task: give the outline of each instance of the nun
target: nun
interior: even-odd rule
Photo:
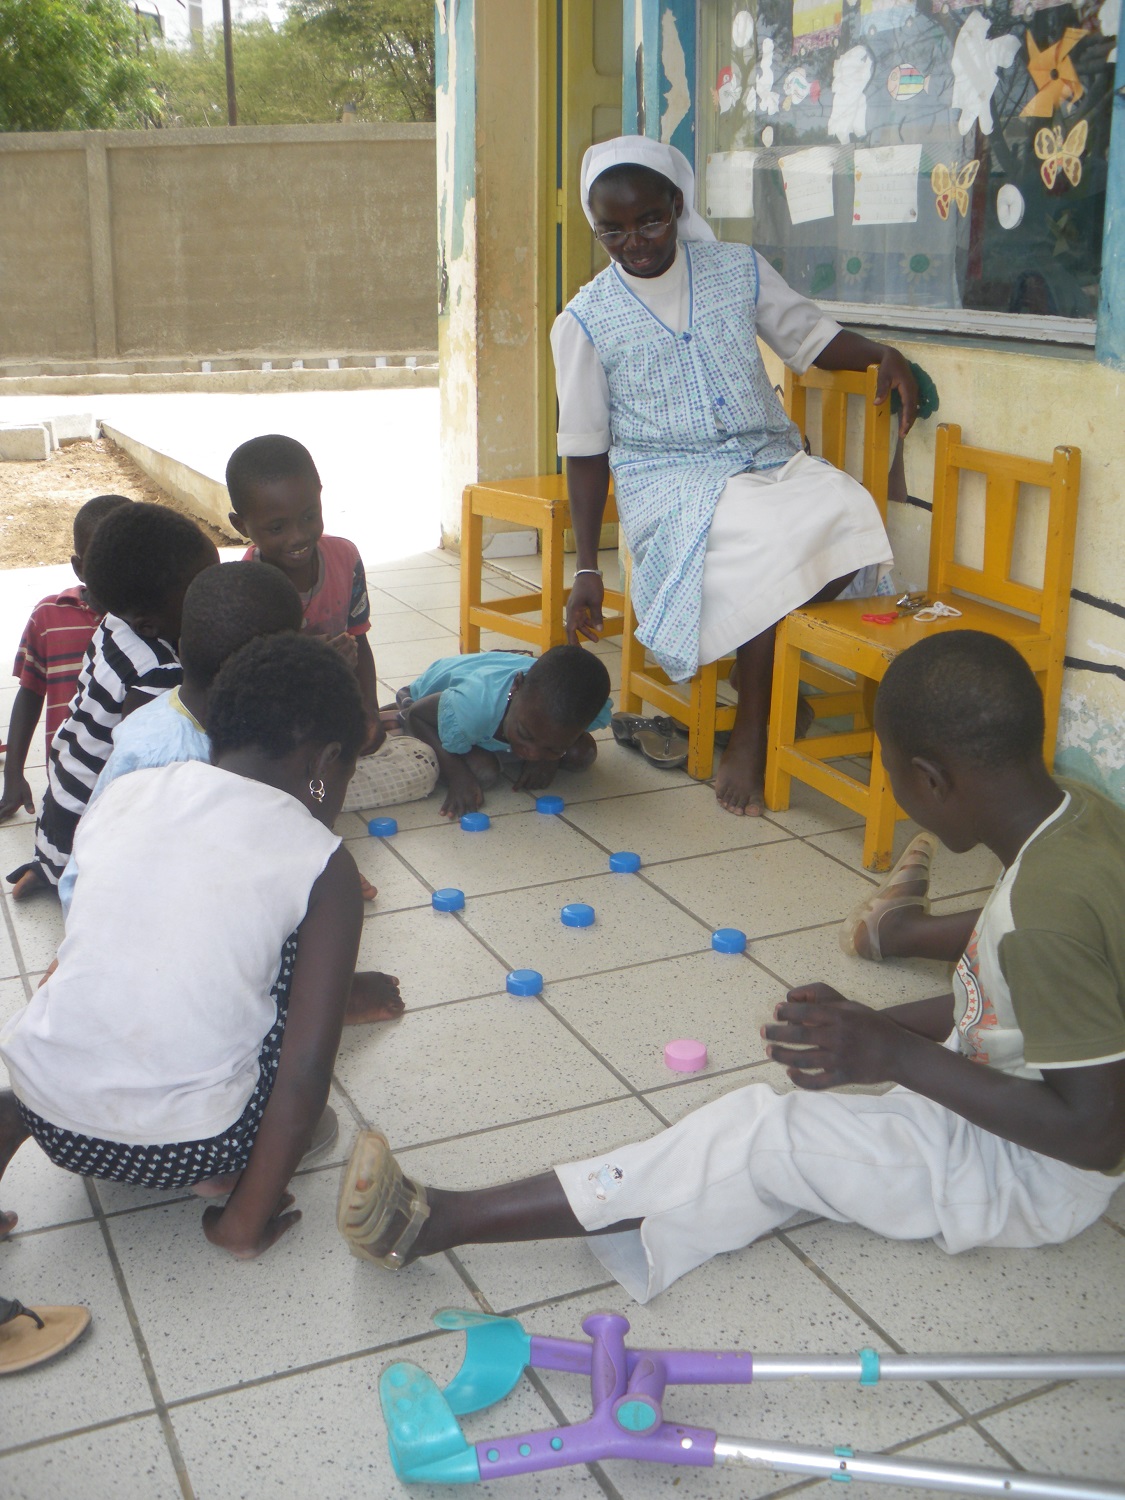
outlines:
[[[879,365],[878,401],[898,390],[902,403],[900,433],[908,431],[917,412],[917,384],[902,353],[842,328],[787,284],[750,246],[718,241],[694,208],[694,174],[678,149],[644,137],[624,136],[589,148],[581,166],[581,197],[585,214],[611,262],[567,304],[551,331],[559,404],[558,453],[565,458],[572,520],[577,542],[577,571],[567,608],[568,639],[595,639],[602,624],[603,587],[596,553],[611,472],[632,570],[631,594],[641,640],[674,682],[689,680],[699,667],[733,651],[738,702],[736,724],[713,781],[718,801],[728,813],[754,816],[764,811],[763,788],[775,623],[808,602],[891,592],[891,549],[876,502],[854,479],[806,453],[764,368],[759,337],[792,369],[862,370]]]

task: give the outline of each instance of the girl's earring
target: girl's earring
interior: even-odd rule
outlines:
[[[323,780],[317,778],[309,781],[308,786],[309,791],[312,797],[318,804],[323,803],[326,793],[326,789]]]

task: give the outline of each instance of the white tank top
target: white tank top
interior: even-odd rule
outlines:
[[[17,1095],[27,1107],[59,1128],[123,1143],[157,1145],[205,1139],[223,1132],[237,1120],[256,1087],[260,1045],[276,1019],[275,985],[283,943],[304,919],[312,886],[340,841],[288,793],[197,761],[137,771],[112,784],[79,824],[74,849],[77,877],[56,971],[0,1035],[0,1051]]]

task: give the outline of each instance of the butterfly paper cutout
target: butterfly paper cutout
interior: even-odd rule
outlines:
[[[1040,173],[1046,188],[1050,190],[1054,187],[1060,168],[1073,186],[1078,186],[1082,176],[1082,166],[1081,157],[1086,144],[1088,128],[1087,121],[1082,119],[1072,128],[1064,140],[1062,126],[1041,129],[1036,133],[1034,145],[1036,155],[1041,161]]]
[[[931,186],[936,196],[936,209],[943,221],[948,218],[951,207],[954,203],[962,216],[967,218],[969,207],[969,191],[975,181],[981,161],[974,159],[959,169],[940,163],[935,166],[931,174]]]

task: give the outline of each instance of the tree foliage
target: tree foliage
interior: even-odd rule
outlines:
[[[132,10],[121,0],[0,0],[0,130],[11,131],[117,128],[155,123],[160,102],[150,86],[149,45]]]
[[[233,29],[233,54],[239,124],[330,123],[353,111],[360,120],[433,120],[434,112],[433,6],[430,0],[295,0],[277,30],[266,19],[238,23]],[[180,51],[169,49],[155,59],[153,76],[169,124],[210,125],[226,123],[225,71],[221,30],[215,28],[207,34],[202,48]]]

